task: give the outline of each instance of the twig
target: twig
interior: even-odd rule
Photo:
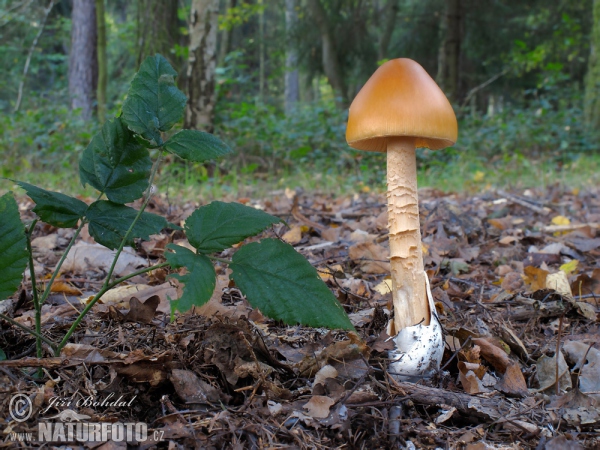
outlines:
[[[22,78],[19,85],[18,92],[17,100],[15,105],[14,112],[18,111],[20,107],[22,99],[24,86],[33,52],[35,51],[35,48],[40,37],[44,30],[45,24],[50,13],[54,5],[54,0],[50,0],[50,2],[47,8],[44,13],[44,16],[41,22],[39,30],[33,41],[28,53],[23,72]]]
[[[600,229],[600,223],[587,223],[583,224],[579,224],[559,225],[552,225],[546,226],[541,228],[541,231],[550,232],[562,232],[575,230],[588,227],[593,228]]]
[[[489,79],[483,83],[471,89],[468,93],[463,102],[462,107],[465,107],[469,102],[472,96],[476,93],[489,85],[504,75],[509,72],[510,68],[505,68],[503,71],[493,76]]]
[[[501,190],[498,190],[497,193],[502,196],[507,198],[511,201],[529,209],[540,214],[546,215],[550,213],[551,209],[547,207],[540,207],[519,197]]]
[[[560,395],[559,382],[559,361],[560,343],[564,316],[564,312],[559,319],[559,324],[555,355],[556,361],[555,375],[556,385],[556,395],[558,396]]]

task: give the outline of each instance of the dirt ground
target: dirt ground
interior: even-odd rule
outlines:
[[[516,192],[488,191],[473,195],[450,195],[428,189],[419,191],[424,256],[438,315],[444,328],[446,348],[440,371],[419,383],[398,382],[388,372],[387,353],[392,343],[385,332],[391,308],[385,196],[365,192],[340,199],[285,190],[261,199],[236,199],[283,218],[289,226],[278,225],[262,235],[282,238],[307,257],[346,309],[358,333],[351,333],[284,325],[269,319],[250,306],[229,278],[226,266],[217,266],[218,286],[209,304],[170,319],[169,298],[177,297],[178,285],[163,269],[136,278],[108,293],[86,318],[59,357],[35,358],[35,339],[13,325],[0,320],[0,346],[7,358],[0,362],[0,448],[281,449],[553,449],[600,448],[600,304],[600,191],[570,191],[557,187]],[[58,342],[90,296],[97,292],[107,268],[104,252],[83,232],[42,310],[43,335]],[[53,421],[62,425],[91,422],[147,424],[147,439],[141,442],[61,442],[60,432],[52,443],[38,443],[38,423]],[[56,264],[74,230],[37,226],[33,240],[35,271],[42,280]],[[167,243],[186,245],[180,232],[163,233],[125,255],[120,273],[160,261]],[[27,326],[33,326],[32,285],[27,277],[18,296],[0,303],[0,312]],[[149,210],[165,215],[172,223],[181,223],[197,204],[175,204],[156,197]],[[18,423],[10,414],[15,394],[26,394],[31,400],[31,418]],[[24,220],[31,219],[28,198],[19,201]]]

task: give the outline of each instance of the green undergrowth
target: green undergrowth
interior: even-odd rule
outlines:
[[[222,100],[217,107],[216,132],[235,152],[232,158],[207,164],[189,163],[173,158],[158,174],[162,193],[170,198],[203,202],[219,198],[264,197],[277,190],[298,188],[338,196],[360,192],[385,190],[385,155],[355,151],[347,146],[344,135],[347,112],[337,110],[333,104],[301,104],[292,115],[286,116],[276,106],[252,102],[229,103]],[[529,102],[526,108],[506,107],[493,115],[472,115],[467,111],[460,112],[459,139],[455,147],[440,151],[418,150],[419,185],[447,192],[476,192],[493,188],[520,189],[559,184],[577,189],[600,185],[600,155],[597,138],[584,129],[579,96],[573,93],[557,96],[558,100],[543,98]],[[71,169],[97,128],[97,124],[81,122],[69,109],[45,103],[32,110],[0,116],[0,150],[2,154],[1,176],[37,183],[42,176],[45,186],[70,194],[91,195],[91,190],[82,190],[75,177],[70,176]],[[0,183],[1,193],[11,188],[5,183]]]

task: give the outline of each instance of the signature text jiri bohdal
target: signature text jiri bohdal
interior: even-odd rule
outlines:
[[[111,393],[105,397],[97,398],[93,396],[82,397],[75,400],[70,398],[60,397],[52,397],[48,400],[49,404],[41,413],[44,414],[52,408],[60,409],[63,408],[68,408],[73,406],[78,407],[86,407],[95,408],[99,407],[103,408],[114,407],[131,407],[136,398],[135,394],[131,399],[127,400],[123,395],[116,397],[114,393]]]

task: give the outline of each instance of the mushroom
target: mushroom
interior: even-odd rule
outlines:
[[[388,61],[378,68],[356,96],[350,107],[346,135],[347,142],[353,148],[368,151],[387,152],[387,188],[390,255],[394,317],[388,326],[388,334],[393,337],[397,348],[391,352],[391,373],[402,379],[409,379],[426,376],[439,367],[443,353],[443,343],[441,326],[435,314],[435,309],[423,263],[418,204],[415,148],[424,147],[434,150],[445,148],[454,144],[457,138],[457,120],[451,105],[442,91],[422,67],[413,60],[402,58]]]

